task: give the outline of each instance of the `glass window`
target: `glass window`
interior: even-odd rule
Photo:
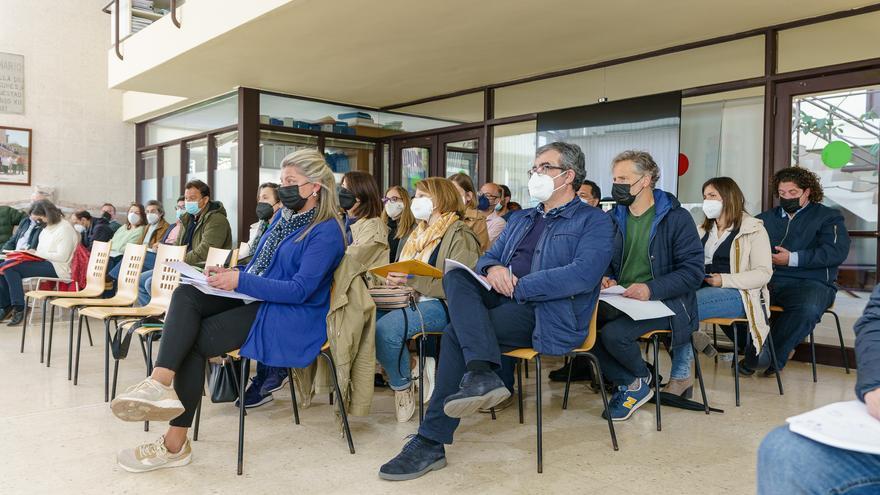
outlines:
[[[187,170],[186,181],[198,179],[208,184],[208,168],[207,145],[207,138],[186,143],[188,154]]]
[[[877,43],[877,29],[880,24],[880,12],[874,12],[780,31],[778,35],[779,56],[778,63],[778,72],[785,72],[837,64],[880,57],[880,43]]]
[[[493,159],[492,163],[493,171],[493,182],[509,186],[512,196],[511,200],[519,203],[525,208],[528,204],[529,200],[527,183],[528,179],[527,173],[533,163],[537,137],[535,120],[526,122],[496,126],[493,129]]]
[[[146,145],[170,141],[201,133],[215,129],[236,124],[238,120],[238,94],[232,94],[214,101],[205,102],[172,114],[147,124],[146,129]]]
[[[373,163],[375,144],[372,143],[330,138],[327,138],[325,142],[325,148],[324,155],[333,172],[343,174],[350,171],[361,171],[373,174]]]
[[[156,150],[151,150],[141,153],[141,158],[143,167],[143,178],[140,184],[140,192],[141,202],[145,203],[150,200],[157,199],[158,175],[158,163]]]
[[[383,192],[387,190],[390,186],[390,165],[391,161],[390,150],[390,144],[383,144],[382,160],[383,172]]]
[[[177,198],[183,194],[180,188],[180,164],[181,154],[179,144],[162,148],[163,164],[162,191],[162,202],[165,212],[166,220],[172,223],[176,220],[175,212],[176,210]]]
[[[402,168],[401,172],[402,184],[408,191],[411,195],[415,195],[415,184],[428,176],[430,160],[430,149],[425,147],[409,147],[401,149],[401,162]]]
[[[238,242],[238,147],[238,136],[236,131],[216,136],[215,141],[217,161],[213,193],[216,199],[223,203],[227,212],[227,217],[232,230],[233,246],[237,246]]]
[[[681,117],[681,138],[680,151],[687,161],[687,170],[682,169],[680,160],[678,183],[678,197],[685,208],[690,210],[696,221],[701,222],[704,218],[701,207],[702,201],[702,184],[710,178],[725,176],[733,178],[742,190],[746,201],[746,210],[754,216],[762,211],[763,140],[763,96],[744,98],[726,99],[724,94],[715,95],[716,102],[701,99],[696,103],[683,99]]]
[[[395,108],[393,112],[435,118],[458,123],[469,123],[482,121],[484,117],[484,92],[478,92],[410,106]]]
[[[798,95],[792,99],[792,137],[791,164],[809,169],[819,175],[825,195],[824,204],[837,208],[843,213],[848,229],[856,231],[875,231],[878,226],[878,169],[880,165],[880,85],[819,94]]]
[[[477,171],[479,153],[478,149],[479,141],[475,139],[449,143],[445,144],[446,172],[447,177],[459,173],[463,173],[469,176],[476,185],[480,180]]]
[[[279,183],[280,177],[280,167],[282,159],[289,154],[301,149],[317,149],[318,138],[314,136],[292,134],[270,131],[261,131],[260,152],[260,169],[259,173],[260,183],[269,182]]]

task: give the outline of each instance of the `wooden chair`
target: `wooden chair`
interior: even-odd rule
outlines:
[[[94,241],[88,262],[86,286],[79,291],[48,291],[38,290],[30,291],[25,294],[25,311],[27,311],[28,299],[33,302],[42,301],[43,311],[41,338],[41,364],[43,360],[44,347],[43,342],[45,334],[46,312],[48,302],[57,298],[70,298],[99,297],[103,292],[109,257],[110,246],[109,242]],[[71,320],[69,344],[68,379],[70,379],[70,354],[72,350],[73,320]],[[21,347],[20,352],[24,351],[25,338],[28,328],[26,317],[22,329]],[[49,334],[49,347],[51,351],[52,336],[54,324],[54,306],[52,306],[52,316]],[[90,342],[91,335],[89,330]]]
[[[747,319],[743,318],[711,318],[701,321],[702,324],[710,324],[713,328],[713,337],[717,348],[717,326],[731,326],[733,335],[733,347],[734,355],[733,364],[735,383],[735,403],[738,408],[740,405],[740,395],[739,358],[739,344],[738,329],[741,324],[747,332],[749,323]],[[768,333],[765,344],[769,346],[769,352],[771,356],[771,363],[776,371],[776,378],[780,396],[784,395],[783,386],[781,378],[781,374],[778,370],[777,361],[773,342]]]
[[[220,267],[227,266],[227,261],[230,257],[232,250],[215,248],[210,246],[204,265],[205,268],[210,267]]]
[[[543,473],[542,416],[541,354],[531,348],[518,348],[502,354],[517,359],[516,369],[517,373],[517,388],[519,415],[519,422],[523,425],[522,362],[535,360],[536,398],[536,424],[537,446],[537,473]],[[567,354],[569,358],[580,355],[586,356],[594,366],[596,374],[599,378],[602,399],[614,450],[618,451],[618,445],[614,428],[608,408],[608,402],[599,362],[591,352],[596,340],[597,330],[596,326],[597,310],[594,309],[587,336],[583,344],[578,348],[574,349]],[[567,382],[563,408],[567,408],[568,395],[570,382]]]
[[[655,413],[656,417],[656,425],[657,431],[662,431],[661,418],[660,382],[659,371],[659,339],[660,335],[669,336],[673,335],[671,330],[653,330],[642,335],[639,339],[653,346],[653,373],[652,384],[654,388]],[[691,345],[694,355],[695,373],[699,384],[702,397],[705,414],[710,414],[710,409],[705,389],[704,383],[698,351],[691,340]]]
[[[157,251],[151,286],[151,300],[147,306],[139,307],[131,307],[137,297],[137,289],[139,274],[133,277],[134,287],[133,300],[127,305],[116,305],[101,304],[97,305],[85,304],[79,309],[79,325],[74,373],[74,383],[77,384],[80,355],[80,346],[82,322],[84,318],[92,317],[103,321],[105,329],[105,403],[115,396],[119,359],[114,359],[113,387],[112,394],[109,393],[109,363],[111,338],[110,327],[111,322],[116,322],[118,327],[119,320],[135,318],[139,319],[154,316],[160,316],[165,313],[170,303],[172,293],[179,283],[180,276],[178,272],[167,265],[173,261],[182,261],[186,252],[186,246],[160,245]],[[124,271],[127,284],[130,273]],[[120,281],[120,292],[122,285]]]
[[[232,250],[229,260],[228,267],[232,268],[238,265],[239,258],[239,254],[240,252],[238,248]]]
[[[841,353],[847,375],[850,374],[850,370],[848,356],[842,334],[842,328],[840,322],[839,317],[834,310],[833,302],[832,305],[824,311],[824,314],[831,314],[835,319]],[[814,332],[815,329],[809,333],[809,339],[811,354],[812,377],[814,383],[817,383],[817,366],[815,345]],[[784,308],[780,306],[770,305],[770,312],[784,312]]]

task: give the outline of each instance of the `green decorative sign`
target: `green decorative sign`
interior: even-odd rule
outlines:
[[[825,146],[821,154],[822,162],[828,167],[834,169],[839,169],[845,166],[851,160],[853,152],[850,146],[845,141],[832,141]]]

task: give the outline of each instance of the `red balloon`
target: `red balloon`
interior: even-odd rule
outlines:
[[[678,159],[678,176],[682,176],[688,171],[689,167],[689,161],[688,157],[684,154],[680,152]]]

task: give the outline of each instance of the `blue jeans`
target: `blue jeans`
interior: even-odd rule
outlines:
[[[410,379],[410,353],[405,349],[406,343],[412,336],[422,331],[422,317],[424,321],[424,332],[442,332],[448,323],[447,316],[442,303],[438,300],[427,300],[417,304],[419,312],[414,311],[410,308],[387,311],[377,311],[376,334],[376,357],[387,373],[390,387],[394,390],[403,390],[409,387]],[[404,312],[406,313],[406,321],[409,327],[405,328]]]
[[[840,449],[819,443],[790,431],[788,426],[781,426],[770,432],[763,440],[758,451],[757,494],[762,495],[793,494],[832,494],[867,495],[880,493],[880,455],[873,455]]]
[[[597,326],[600,331],[592,352],[599,361],[604,376],[615,386],[629,385],[634,382],[636,378],[645,378],[651,375],[641,354],[639,343],[639,337],[649,331],[669,328],[669,318],[658,318],[635,321],[627,315],[604,302],[600,302],[598,307],[597,320]]]
[[[12,306],[18,309],[24,309],[24,293],[22,280],[26,278],[39,277],[57,277],[56,271],[51,263],[47,261],[30,261],[18,264],[4,270],[0,278],[0,309]]]
[[[770,323],[771,331],[770,336],[773,340],[778,366],[782,369],[787,362],[790,352],[811,333],[827,308],[835,301],[836,289],[819,281],[802,279],[782,279],[772,281],[769,287],[772,304],[782,306],[785,311],[781,313],[772,313]]]
[[[696,292],[698,308],[698,315],[700,320],[712,318],[745,318],[745,311],[742,301],[742,297],[738,289],[714,287],[703,287]],[[687,379],[691,373],[691,367],[694,358],[692,346],[688,344],[673,349],[671,379]]]
[[[142,307],[147,305],[151,299],[151,284],[153,276],[153,269],[142,272],[139,278],[138,287],[138,304]]]

